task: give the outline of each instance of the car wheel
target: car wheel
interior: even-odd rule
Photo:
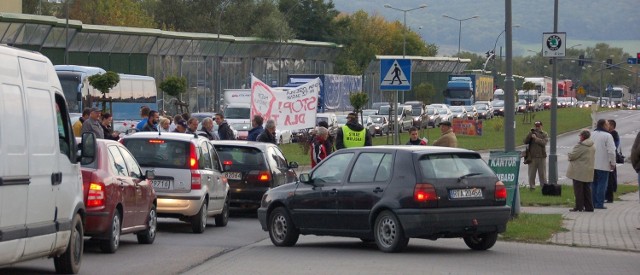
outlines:
[[[192,217],[191,226],[192,224],[192,231],[195,233],[203,233],[206,227],[207,223],[208,214],[207,213],[207,206],[206,202],[204,202],[201,207],[199,212],[197,214]]]
[[[84,234],[82,220],[80,214],[76,214],[73,219],[71,225],[71,231],[68,245],[66,251],[61,255],[54,257],[54,264],[56,273],[63,274],[75,274],[79,272],[83,252],[84,240],[83,242]]]
[[[147,220],[147,229],[137,234],[137,238],[139,243],[142,244],[151,244],[154,242],[156,234],[157,228],[157,216],[156,207],[157,206],[153,205],[149,212]]]
[[[491,233],[487,233],[471,236],[465,237],[463,238],[466,245],[470,248],[474,250],[486,250],[490,248],[495,244],[497,240],[498,234],[496,231]]]
[[[110,231],[108,235],[108,239],[104,240],[100,240],[100,248],[103,252],[108,253],[114,253],[118,249],[120,240],[121,224],[121,219],[118,210],[115,210],[113,215],[111,224],[109,228]]]
[[[374,229],[374,235],[376,244],[380,250],[387,253],[400,252],[407,246],[409,239],[404,236],[404,232],[398,219],[391,211],[383,211],[376,218]]]
[[[278,207],[272,211],[269,217],[269,235],[272,242],[275,246],[291,246],[295,245],[299,237],[299,232],[293,223],[291,218],[287,210],[283,207]]]
[[[222,213],[215,216],[215,225],[218,227],[223,227],[227,225],[228,224],[229,214],[229,197],[227,193],[223,208]]]

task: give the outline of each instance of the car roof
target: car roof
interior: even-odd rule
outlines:
[[[351,148],[342,149],[337,152],[348,152],[352,151],[361,152],[359,151],[366,152],[373,151],[377,152],[382,151],[400,151],[422,153],[434,154],[443,153],[467,153],[478,154],[477,152],[470,150],[461,148],[457,148],[437,146],[424,146],[402,145],[384,145],[380,146],[371,146]]]
[[[264,151],[265,150],[270,147],[276,147],[276,145],[269,143],[253,141],[235,140],[212,140],[209,142],[215,146],[219,145],[238,146],[249,147],[258,148]]]
[[[208,140],[205,138],[197,135],[191,134],[182,133],[164,132],[137,132],[129,135],[124,136],[123,139],[140,138],[146,138],[165,139],[176,140],[187,141],[191,141],[195,139],[203,139]]]

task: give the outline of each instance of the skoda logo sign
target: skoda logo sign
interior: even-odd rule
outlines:
[[[548,37],[546,41],[546,45],[548,49],[554,51],[558,50],[561,47],[562,43],[562,39],[558,36],[556,35],[552,35]]]

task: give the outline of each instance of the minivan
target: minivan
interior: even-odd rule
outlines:
[[[0,44],[0,116],[2,120],[0,129],[0,267],[31,259],[46,257],[53,258],[56,273],[78,273],[81,263],[83,248],[85,210],[79,159],[91,160],[95,155],[95,137],[91,134],[83,134],[83,150],[78,158],[67,106],[60,82],[51,61],[40,53],[23,50]]]

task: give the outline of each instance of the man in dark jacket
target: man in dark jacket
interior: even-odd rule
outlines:
[[[247,140],[250,141],[257,141],[257,137],[264,131],[264,129],[262,125],[264,120],[263,119],[260,115],[254,115],[252,122],[252,127],[253,127],[250,131],[249,129]]]
[[[146,132],[156,132],[158,131],[157,127],[159,120],[159,114],[158,112],[154,110],[150,110],[148,114],[147,122],[146,122],[141,131]]]
[[[336,140],[336,149],[339,150],[345,148],[368,146],[372,146],[372,142],[371,137],[366,130],[362,125],[358,123],[357,114],[355,113],[349,113],[347,116],[347,122],[345,125],[338,129]]]
[[[215,115],[215,120],[219,127],[218,130],[218,135],[221,141],[222,140],[235,140],[235,138],[232,130],[226,120],[224,120],[224,115],[219,113]]]
[[[266,142],[278,145],[277,144],[276,137],[275,139],[276,126],[275,120],[272,119],[268,119],[265,125],[265,130],[257,137],[257,141],[260,142]]]
[[[546,171],[547,167],[546,162],[547,156],[546,149],[546,145],[548,141],[548,135],[542,128],[542,124],[539,120],[534,123],[535,126],[525,138],[523,143],[529,146],[529,154],[531,154],[532,159],[528,166],[529,185],[531,190],[535,189],[535,183],[536,173],[538,174],[540,182],[540,186],[544,186],[547,182]]]

